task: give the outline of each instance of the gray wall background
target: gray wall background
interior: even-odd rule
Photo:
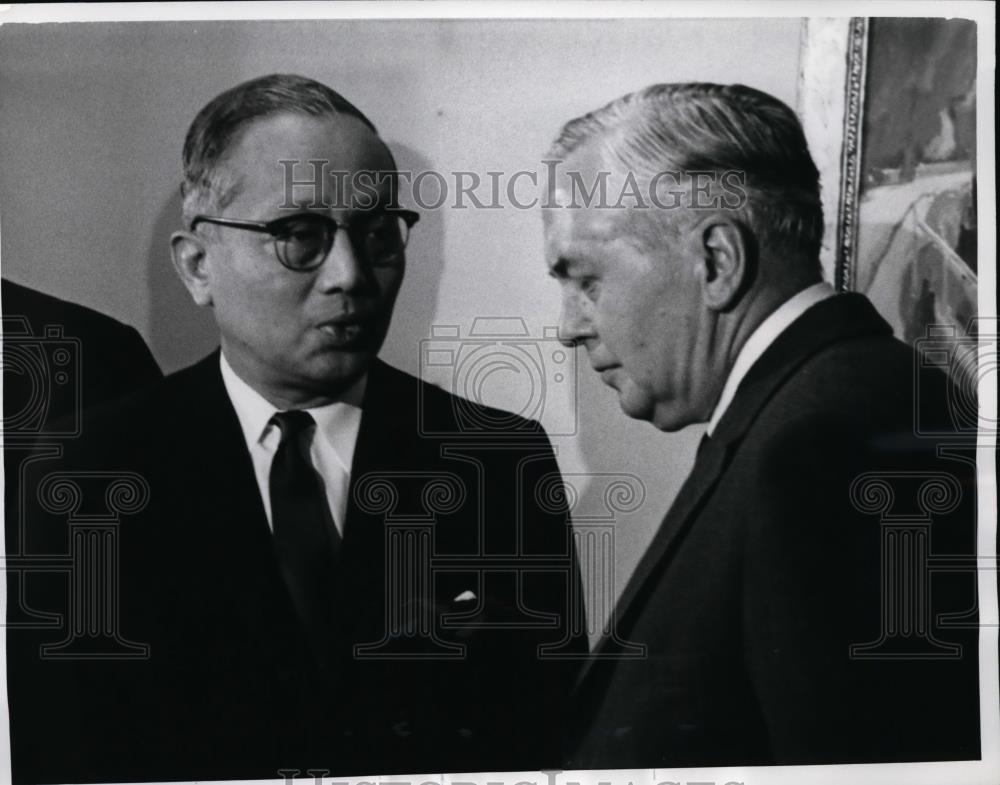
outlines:
[[[630,91],[658,81],[738,81],[767,91],[795,107],[801,19],[698,20],[638,19],[615,21],[413,21],[167,22],[0,26],[0,260],[4,277],[95,308],[138,327],[166,372],[196,361],[216,345],[211,313],[193,306],[170,266],[167,237],[179,222],[180,148],[194,114],[217,93],[249,78],[275,71],[300,73],[328,83],[364,109],[388,140],[402,169],[533,171],[561,123]],[[558,320],[558,286],[545,277],[538,211],[443,209],[425,212],[411,242],[407,277],[382,358],[414,374],[420,371],[420,345],[433,324],[454,325],[466,336],[475,317],[520,317],[534,337]],[[577,490],[577,524],[615,522],[615,593],[621,589],[688,471],[701,429],[666,435],[622,415],[613,392],[603,387],[580,355],[578,388],[554,382],[551,343],[541,342],[547,384],[540,409],[534,411],[553,435],[562,469]],[[523,412],[539,389],[515,371],[494,374],[481,395],[490,403]],[[614,475],[631,475],[645,493],[609,517],[603,502]],[[604,571],[587,564],[592,620],[599,627],[611,594]]]

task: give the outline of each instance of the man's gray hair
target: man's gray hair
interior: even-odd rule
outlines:
[[[184,179],[181,187],[184,223],[188,226],[197,214],[218,211],[225,207],[235,194],[235,183],[229,181],[220,166],[239,139],[242,133],[252,122],[265,117],[283,113],[322,117],[345,115],[355,117],[377,134],[375,126],[360,110],[338,93],[320,82],[299,75],[273,74],[247,81],[216,96],[196,116],[186,136],[182,154]]]
[[[793,111],[771,95],[745,86],[704,83],[671,83],[654,85],[624,96],[564,125],[548,156],[561,160],[589,141],[599,142],[603,153],[628,170],[652,175],[658,172],[742,172],[747,200],[742,210],[762,243],[776,248],[800,253],[817,264],[824,226],[818,172],[809,152],[802,127]]]

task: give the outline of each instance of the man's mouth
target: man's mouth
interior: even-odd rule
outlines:
[[[318,326],[318,330],[324,337],[327,343],[336,348],[353,348],[365,342],[370,329],[370,324],[369,320],[352,316],[348,318],[339,318],[322,323]]]
[[[617,385],[615,384],[616,372],[620,366],[616,365],[605,365],[594,367],[594,370],[598,375],[604,385],[617,389]]]

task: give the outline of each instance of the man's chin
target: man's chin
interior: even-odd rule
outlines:
[[[697,418],[685,416],[676,405],[657,403],[645,395],[636,395],[633,390],[631,395],[627,392],[619,392],[619,401],[622,411],[631,418],[649,422],[660,431],[669,432],[679,431],[697,421]]]
[[[654,407],[652,402],[643,396],[636,395],[631,390],[618,390],[619,404],[623,412],[632,419],[644,420],[648,421],[652,420],[654,413]]]
[[[336,395],[348,389],[359,381],[369,370],[374,360],[374,355],[367,352],[359,352],[337,351],[315,359],[308,375],[310,384],[314,389]]]
[[[704,421],[692,414],[682,411],[676,406],[661,406],[655,407],[648,418],[652,425],[662,432],[676,432],[696,423]]]

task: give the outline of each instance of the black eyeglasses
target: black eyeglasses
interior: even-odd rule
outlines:
[[[316,269],[323,263],[333,246],[338,229],[344,229],[356,250],[364,254],[365,261],[374,266],[392,266],[401,264],[410,229],[419,219],[419,214],[413,211],[392,209],[363,213],[355,220],[344,222],[320,213],[301,213],[266,222],[200,215],[196,216],[191,223],[192,231],[201,222],[251,231],[270,234],[274,241],[274,250],[279,262],[289,270],[305,272]]]

